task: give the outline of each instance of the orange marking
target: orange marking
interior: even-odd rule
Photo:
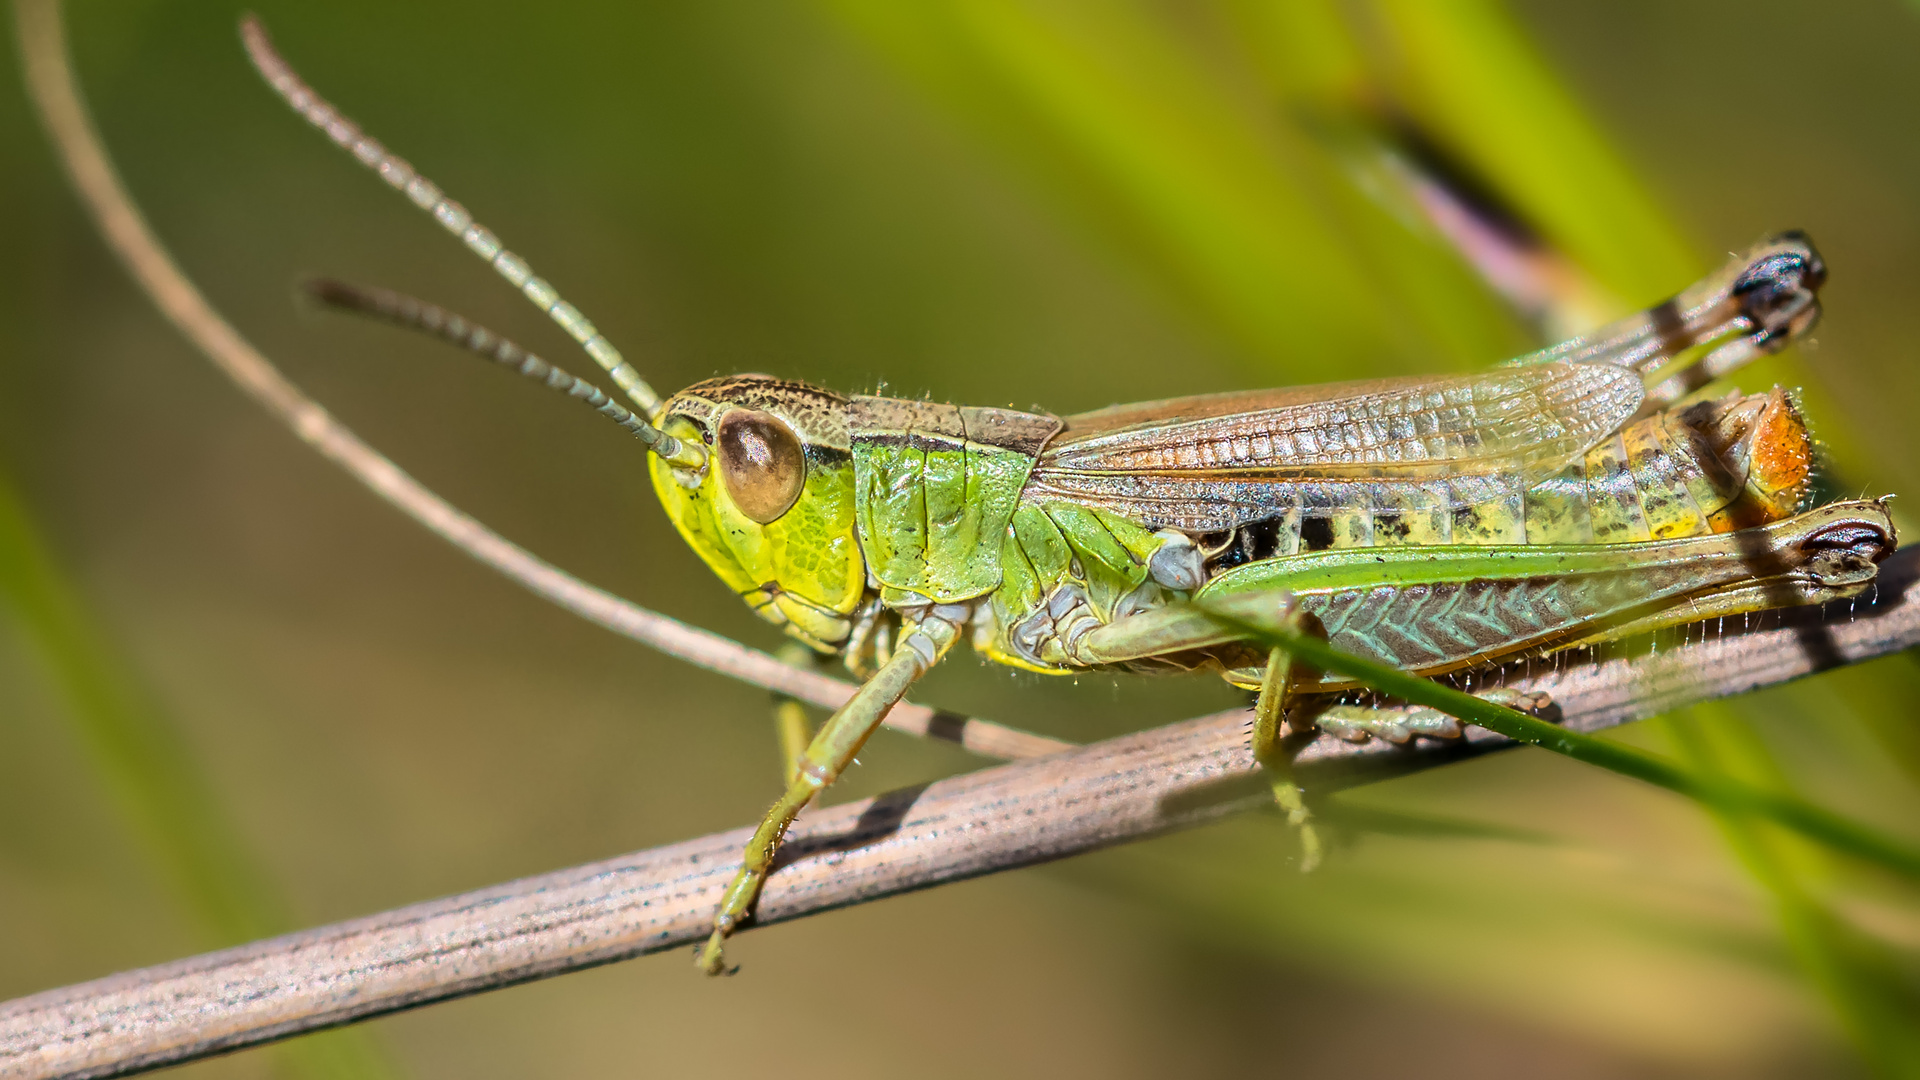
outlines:
[[[1775,386],[1755,426],[1747,488],[1771,511],[1784,518],[1794,511],[1810,487],[1813,456],[1812,440],[1804,420],[1785,391]]]

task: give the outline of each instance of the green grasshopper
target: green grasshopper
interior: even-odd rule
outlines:
[[[1307,627],[1347,651],[1426,675],[1471,670],[1714,617],[1848,598],[1868,589],[1896,537],[1880,501],[1841,502],[1809,509],[1813,442],[1787,392],[1706,397],[1701,389],[1752,358],[1781,349],[1817,321],[1825,264],[1803,235],[1775,236],[1660,306],[1484,373],[1344,383],[1123,405],[1073,417],[843,393],[761,374],[707,380],[662,400],[592,325],[469,214],[304,85],[250,22],[243,32],[256,65],[293,107],[444,225],[565,328],[636,404],[636,411],[467,320],[399,294],[324,282],[314,291],[326,303],[437,333],[584,400],[642,439],[665,513],[701,560],[756,612],[819,654],[841,657],[863,685],[814,735],[750,842],[697,963],[710,974],[725,972],[724,941],[751,914],[788,825],[843,772],[893,705],[965,635],[987,659],[1035,672],[1209,669],[1257,692],[1254,751],[1297,821],[1304,813],[1285,778],[1287,733],[1315,730],[1354,740],[1459,736],[1457,721],[1429,710],[1347,700],[1345,684],[1248,644],[1229,623]],[[1485,695],[1539,712],[1543,698],[1491,690]]]

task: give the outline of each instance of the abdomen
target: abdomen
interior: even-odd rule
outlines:
[[[1607,544],[1708,535],[1788,517],[1806,490],[1810,475],[1811,439],[1786,393],[1776,388],[1771,394],[1738,396],[1658,413],[1628,422],[1557,474],[1528,486],[1516,476],[1478,476],[1480,498],[1462,482],[1350,481],[1273,485],[1273,514],[1261,520],[1199,537],[1211,573],[1254,561],[1328,549],[1410,545]]]

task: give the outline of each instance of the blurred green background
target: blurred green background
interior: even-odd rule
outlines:
[[[1396,117],[1444,148],[1580,269],[1589,310],[1652,302],[1770,230],[1809,229],[1833,267],[1815,343],[1740,380],[1803,385],[1839,492],[1920,491],[1920,385],[1910,313],[1920,282],[1920,12],[1897,3],[1116,2],[523,5],[255,4],[290,60],[336,102],[471,208],[599,324],[662,390],[734,370],[776,371],[844,389],[1068,411],[1176,394],[1489,364],[1540,342],[1396,193],[1368,121]],[[661,659],[541,604],[405,522],[269,422],[163,324],[108,257],[67,191],[23,98],[10,88],[0,108],[0,766],[0,998],[748,822],[778,783],[765,695]],[[193,1076],[1051,1075],[1798,1076],[1919,1071],[1920,899],[1903,883],[1622,780],[1528,750],[1338,796],[1326,812],[1341,842],[1323,871],[1299,876],[1284,827],[1261,817],[746,934],[739,978],[708,983],[676,953],[498,992],[186,1069]],[[301,309],[290,286],[311,272],[403,288],[473,315],[582,373],[564,338],[439,230],[292,117],[246,67],[228,4],[79,0],[68,15],[83,86],[128,186],[207,295],[300,383],[404,467],[511,538],[595,583],[762,646],[773,636],[695,562],[653,507],[637,445],[607,424],[440,345]],[[1650,748],[1781,785],[1912,838],[1920,797],[1920,675],[1908,655],[1622,735]],[[1209,679],[1039,679],[960,658],[917,696],[1080,740],[1232,705],[1237,696]],[[975,766],[959,751],[881,735],[836,799]],[[857,1031],[822,1032],[852,1001],[866,1016]]]

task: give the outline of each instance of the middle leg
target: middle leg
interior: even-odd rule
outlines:
[[[1322,842],[1303,790],[1292,775],[1292,758],[1302,740],[1302,732],[1290,731],[1288,716],[1297,681],[1312,681],[1312,677],[1285,649],[1273,648],[1269,654],[1267,669],[1256,703],[1252,745],[1253,755],[1265,772],[1277,805],[1295,830],[1301,845],[1300,871],[1304,873],[1316,870],[1323,856]],[[1301,616],[1296,612],[1290,617],[1304,630],[1312,616]]]

